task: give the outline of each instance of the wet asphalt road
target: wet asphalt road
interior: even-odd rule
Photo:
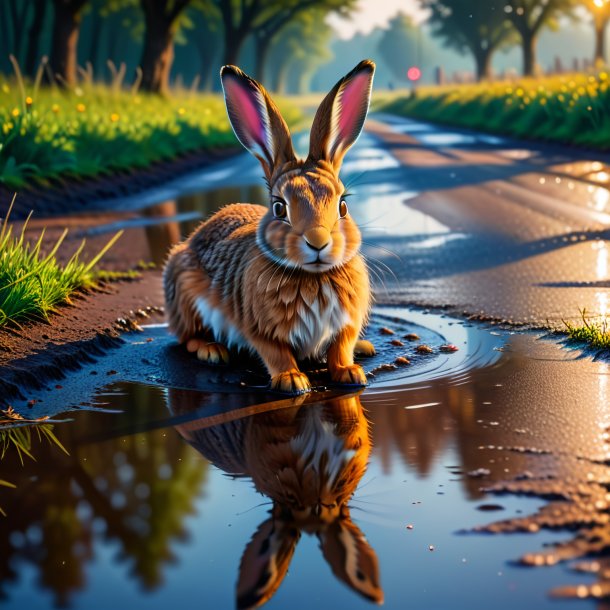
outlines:
[[[559,324],[561,320],[577,318],[579,309],[606,314],[610,284],[608,273],[608,240],[610,236],[610,199],[607,157],[576,150],[517,142],[500,138],[463,132],[387,116],[369,122],[369,132],[376,140],[373,147],[397,162],[395,166],[367,172],[363,185],[370,199],[394,200],[406,209],[398,226],[418,225],[420,229],[398,236],[390,229],[376,235],[373,242],[400,255],[400,262],[382,251],[374,253],[393,269],[399,281],[388,284],[388,299],[448,307],[452,309],[535,326]],[[393,226],[388,218],[386,227]]]

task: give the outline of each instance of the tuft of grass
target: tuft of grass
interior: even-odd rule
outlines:
[[[61,90],[55,87],[40,87],[44,65],[33,82],[25,81],[14,58],[15,77],[10,79],[0,76],[0,182],[15,191],[33,183],[47,185],[59,180],[98,176],[145,167],[155,162],[173,159],[190,152],[238,145],[228,121],[222,95],[201,94],[190,90],[178,89],[169,98],[123,89],[117,72],[117,82],[110,86],[100,85],[87,78],[72,90]],[[281,106],[286,120],[293,125],[303,117],[295,106],[284,102]]]
[[[567,321],[563,321],[570,341],[588,344],[592,348],[600,350],[610,350],[610,321],[604,317],[599,317],[592,318],[587,316],[586,310],[582,309],[581,313],[582,325],[575,325]]]
[[[68,456],[68,452],[53,432],[53,426],[47,417],[32,420],[23,418],[10,407],[0,413],[0,460],[4,459],[8,452],[16,451],[22,466],[26,457],[35,461],[32,451],[32,440],[35,435],[40,443],[44,440],[57,447]],[[16,486],[8,481],[0,479],[0,487],[15,488]],[[6,516],[4,510],[0,506],[0,515]]]
[[[48,319],[49,314],[55,312],[58,305],[70,302],[70,297],[74,292],[94,288],[100,279],[95,267],[101,258],[118,239],[123,232],[116,233],[103,248],[88,262],[81,261],[81,257],[85,244],[84,239],[77,250],[65,265],[61,266],[57,263],[55,256],[67,234],[67,228],[46,255],[42,255],[43,232],[34,245],[25,240],[26,221],[19,235],[15,235],[9,218],[14,199],[7,214],[0,226],[0,327],[19,320]]]
[[[610,114],[607,110],[610,105],[610,75],[606,70],[593,73],[564,75],[506,81],[421,88],[411,95],[380,98],[375,105],[377,110],[429,121],[528,139],[537,139],[578,145],[601,150],[610,150]]]

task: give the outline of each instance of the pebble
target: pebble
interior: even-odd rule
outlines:
[[[401,341],[397,339],[393,339],[390,343],[394,346],[403,347],[404,345],[405,344]]]
[[[380,330],[380,334],[387,335],[394,335],[395,333],[394,331],[386,327],[382,327]]]
[[[453,353],[458,351],[459,349],[458,347],[452,344],[445,344],[440,346],[440,351],[444,353]]]
[[[401,357],[403,356],[396,358],[394,362],[397,365],[401,366],[405,366],[410,364],[410,360],[405,357]]]
[[[423,345],[418,345],[416,348],[416,352],[420,354],[432,354],[433,350],[430,346],[422,344]]]
[[[414,333],[410,333],[403,336],[403,338],[411,341],[419,341],[420,339],[419,335],[418,335]]]

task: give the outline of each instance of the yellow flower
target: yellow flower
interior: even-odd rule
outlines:
[[[547,104],[547,99],[543,98],[541,100],[540,98],[540,103],[543,107],[544,106]]]
[[[178,114],[180,115],[184,115],[186,111],[185,110],[185,109],[181,107],[181,108],[178,109]]]
[[[19,116],[20,112],[18,108],[14,108],[11,113],[14,118],[15,116],[15,118]]]
[[[10,92],[10,88],[5,82],[2,86],[2,92],[8,94]]]
[[[559,94],[558,99],[560,102],[564,102],[565,101],[565,97],[564,95],[560,95]]]
[[[81,113],[85,112],[86,108],[86,107],[84,104],[80,103],[76,105],[76,110]]]
[[[605,72],[601,72],[599,75],[599,80],[604,81],[606,81],[608,78],[608,74]]]
[[[113,122],[117,122],[118,121],[120,117],[118,113],[112,113],[110,116],[110,120]]]
[[[518,97],[522,97],[524,94],[524,90],[522,88],[518,88],[516,91],[516,94]]]
[[[58,104],[53,104],[51,108],[53,113],[58,114],[60,110],[60,108]]]
[[[30,107],[33,103],[33,99],[29,96],[27,96],[25,100],[26,106]]]

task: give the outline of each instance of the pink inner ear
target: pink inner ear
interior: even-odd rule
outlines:
[[[247,145],[252,146],[255,142],[262,145],[265,141],[265,136],[264,125],[260,115],[260,110],[255,92],[249,86],[243,86],[238,82],[230,78],[224,83],[226,97],[230,101],[233,111],[232,121],[242,135],[248,140]]]
[[[371,79],[371,75],[367,72],[358,75],[352,78],[344,87],[341,93],[339,120],[338,122],[339,132],[340,139],[348,138],[349,139],[356,137],[362,126],[368,103],[368,92]]]

